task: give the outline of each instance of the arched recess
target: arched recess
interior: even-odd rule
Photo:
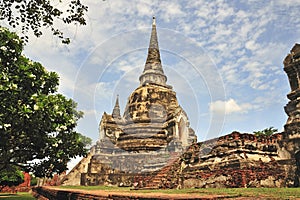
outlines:
[[[178,124],[179,138],[180,141],[182,142],[183,146],[187,146],[188,144],[187,139],[187,135],[188,127],[186,125],[186,120],[182,117],[181,117]]]
[[[106,130],[105,131],[104,121],[103,123],[104,119],[103,118],[105,117],[102,117],[101,121],[100,121],[98,129],[99,131],[99,140],[101,140],[105,138]]]

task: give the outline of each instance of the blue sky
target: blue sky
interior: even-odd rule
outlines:
[[[66,47],[49,33],[45,33],[41,38],[30,37],[30,41],[25,48],[25,55],[33,60],[41,62],[48,70],[57,72],[60,77],[60,83],[59,92],[75,100],[78,104],[78,108],[85,113],[84,118],[80,120],[77,129],[85,135],[92,138],[94,142],[99,138],[98,125],[104,111],[111,113],[117,94],[120,95],[121,112],[123,113],[129,94],[140,85],[138,79],[143,69],[146,58],[151,29],[152,15],[156,16],[158,37],[163,68],[168,78],[168,84],[173,86],[180,104],[187,113],[191,123],[191,127],[195,130],[199,141],[208,139],[231,133],[232,131],[251,132],[272,126],[282,131],[287,118],[283,108],[288,101],[286,95],[290,90],[286,74],[283,70],[283,60],[295,43],[300,42],[300,20],[299,16],[300,0],[290,0],[262,1],[258,0],[238,1],[217,0],[213,1],[196,0],[184,1],[175,0],[171,1],[135,1],[107,0],[103,1],[88,0],[84,1],[89,7],[87,26],[70,26],[61,24],[62,29],[72,38],[72,43]]]

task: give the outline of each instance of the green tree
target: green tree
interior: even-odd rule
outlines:
[[[65,1],[59,0],[55,1],[45,0],[2,0],[0,3],[0,20],[7,22],[13,28],[20,27],[24,36],[23,40],[28,41],[26,34],[29,30],[32,30],[35,36],[39,37],[43,34],[42,27],[48,28],[52,31],[53,35],[57,36],[61,39],[62,43],[69,43],[70,41],[69,37],[65,37],[61,29],[62,28],[58,28],[60,23],[67,24],[72,24],[85,25],[86,23],[85,15],[88,9],[88,7],[82,4],[80,0],[71,0]]]
[[[82,117],[83,113],[76,110],[76,103],[62,95],[57,93],[58,81],[58,75],[54,72],[48,72],[40,63],[31,61],[21,54],[23,49],[23,43],[15,33],[11,33],[8,29],[0,27],[0,98],[1,102],[0,107],[0,172],[7,173],[7,169],[16,173],[20,170],[34,173],[36,177],[50,177],[55,173],[60,173],[66,170],[68,161],[77,156],[85,156],[87,152],[86,146],[89,141],[74,129],[77,124],[78,119]]]
[[[0,187],[9,186],[14,186],[18,185],[22,183],[24,178],[24,175],[22,171],[18,170],[19,169],[13,166],[10,166],[9,168],[1,170],[0,173]],[[1,190],[3,188],[0,188],[0,192]]]
[[[253,132],[255,136],[265,136],[269,137],[269,136],[273,135],[273,134],[278,132],[278,129],[276,129],[273,127],[268,127],[270,128],[266,128],[260,131],[255,131]]]

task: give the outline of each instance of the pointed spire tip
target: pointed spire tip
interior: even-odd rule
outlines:
[[[151,32],[150,41],[149,45],[147,58],[144,69],[143,73],[140,77],[139,80],[140,80],[140,84],[143,85],[146,83],[154,83],[160,85],[166,86],[166,82],[167,78],[164,73],[162,68],[158,43],[156,28],[155,16],[153,16],[153,20]]]
[[[152,25],[156,25],[156,20],[155,16],[153,16],[153,20]]]

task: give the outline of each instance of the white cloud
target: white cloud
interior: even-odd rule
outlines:
[[[238,105],[238,104],[234,99],[230,99],[226,101],[217,100],[219,101],[211,102],[209,105],[209,111],[218,114],[227,114],[225,115],[236,113],[242,114],[243,113],[247,113],[252,107],[252,105],[247,103],[242,104]]]
[[[85,116],[90,115],[95,116],[97,112],[96,110],[92,109],[90,110],[81,110],[84,114]]]
[[[253,51],[257,50],[259,47],[259,43],[258,45],[255,41],[251,40],[249,42],[248,40],[245,44],[245,47],[250,50]]]
[[[100,82],[98,83],[97,83],[95,87],[95,91],[94,94],[96,94],[98,98],[106,98],[106,99],[111,97],[112,95],[114,84],[114,82]]]
[[[300,6],[300,1],[298,0],[278,0],[273,3],[278,4],[278,6]]]
[[[153,10],[151,8],[151,3],[143,1],[140,1],[136,3],[136,8],[139,16],[148,16],[148,17],[152,15],[154,15]]]
[[[166,22],[168,22],[172,19],[173,20],[179,17],[183,17],[186,13],[183,12],[181,7],[180,3],[179,3],[175,1],[164,1],[160,3],[160,7],[164,8],[164,12],[162,13],[161,14],[163,18]]]

